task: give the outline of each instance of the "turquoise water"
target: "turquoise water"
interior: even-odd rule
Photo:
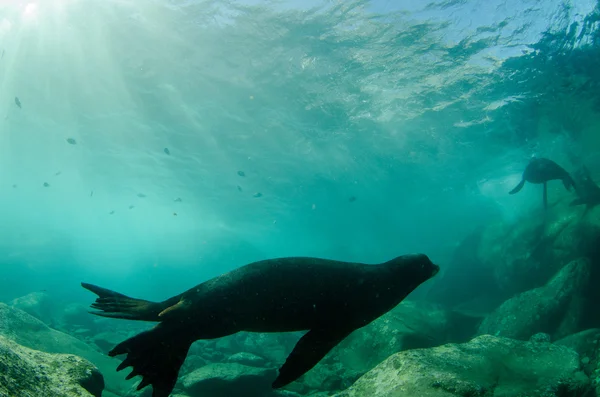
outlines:
[[[457,244],[476,227],[500,218],[510,223],[539,206],[539,191],[527,188],[517,196],[508,196],[531,155],[546,156],[568,167],[582,159],[593,172],[600,170],[599,77],[599,5],[593,1],[384,1],[212,1],[0,0],[0,241],[0,302],[43,290],[64,301],[91,302],[91,296],[80,287],[81,280],[149,299],[164,299],[219,274],[259,259],[296,255],[375,263],[406,253],[425,252],[443,268]]]

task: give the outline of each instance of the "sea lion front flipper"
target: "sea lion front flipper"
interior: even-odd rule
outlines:
[[[512,195],[517,193],[523,188],[525,183],[525,179],[523,178],[518,185],[509,192],[510,195]]]
[[[546,210],[548,205],[547,198],[547,182],[544,182],[543,185],[543,201],[544,209]]]
[[[298,342],[279,371],[279,375],[272,384],[272,388],[280,388],[294,381],[311,369],[334,347],[354,330],[346,330],[321,328],[319,329],[312,329],[305,334]]]
[[[152,397],[169,397],[177,381],[178,374],[193,341],[181,333],[181,329],[170,326],[165,326],[163,322],[152,329],[141,333],[119,344],[107,354],[112,357],[122,354],[128,354],[124,361],[117,367],[117,372],[132,366],[132,372],[126,377],[127,381],[137,375],[143,376],[137,387],[138,391],[151,384],[153,389]]]

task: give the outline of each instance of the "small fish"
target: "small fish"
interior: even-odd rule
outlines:
[[[93,189],[92,191],[91,189],[90,196],[91,197],[92,197],[94,193]]]
[[[245,177],[245,172],[240,170],[240,171],[237,172],[238,175],[242,177]]]
[[[354,202],[358,199],[354,196],[351,196],[349,199],[349,202]]]
[[[169,149],[165,147],[163,150],[165,154],[170,155],[170,151]]]
[[[15,103],[19,108],[23,108],[22,107],[21,103],[18,97],[15,97]]]
[[[55,177],[56,176],[62,175],[60,174],[63,172],[59,171],[55,173]]]
[[[137,196],[137,197],[144,198],[146,197],[146,195],[142,193],[138,193]]]
[[[254,194],[253,197],[258,198],[263,196],[263,194],[259,192],[258,192]]]
[[[111,211],[110,210],[109,215],[113,215],[115,213],[114,209],[113,211]]]
[[[179,198],[174,199],[175,202],[182,202],[182,199],[178,197]]]
[[[242,187],[238,185],[237,186],[238,191],[242,192]]]
[[[177,213],[175,212],[172,214],[175,216],[177,216]]]
[[[129,208],[130,210],[134,208],[134,205],[130,205]]]
[[[46,182],[44,182],[43,185],[45,187],[49,187],[50,185]]]
[[[13,188],[17,188],[17,184],[13,184],[12,186]]]
[[[77,142],[76,141],[74,138],[67,138],[66,140],[69,144],[74,145],[76,145]]]

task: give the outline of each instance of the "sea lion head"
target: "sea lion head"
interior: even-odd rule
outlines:
[[[436,275],[440,270],[439,266],[432,262],[426,254],[410,254],[397,257],[386,263],[393,268],[395,273],[399,275],[404,280],[410,280],[410,284],[416,284],[415,287]]]

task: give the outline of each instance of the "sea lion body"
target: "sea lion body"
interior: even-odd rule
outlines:
[[[547,208],[547,182],[553,180],[561,180],[566,189],[570,191],[575,184],[568,172],[559,165],[553,161],[545,158],[532,158],[523,173],[522,178],[518,185],[509,192],[511,195],[519,192],[524,186],[525,182],[544,185],[543,197],[544,207]]]
[[[280,370],[272,387],[279,388],[295,380],[313,367],[336,345],[353,331],[366,325],[399,304],[406,296],[422,283],[435,275],[440,270],[424,254],[401,256],[379,265],[343,262],[316,258],[283,258],[260,261],[244,266],[200,284],[179,295],[158,303],[136,299],[89,284],[81,285],[100,296],[92,306],[100,311],[93,314],[108,317],[160,322],[157,326],[117,345],[108,355],[129,354],[117,370],[130,366],[134,368],[130,376],[143,375],[138,390],[149,384],[153,385],[153,397],[167,397],[174,387],[178,372],[192,342],[196,340],[218,338],[242,331],[265,332],[309,331],[300,340]]]
[[[574,173],[574,178],[577,182],[576,191],[578,198],[574,199],[570,204],[571,206],[586,205],[586,210],[600,204],[600,187],[594,182],[588,169],[584,164]]]

